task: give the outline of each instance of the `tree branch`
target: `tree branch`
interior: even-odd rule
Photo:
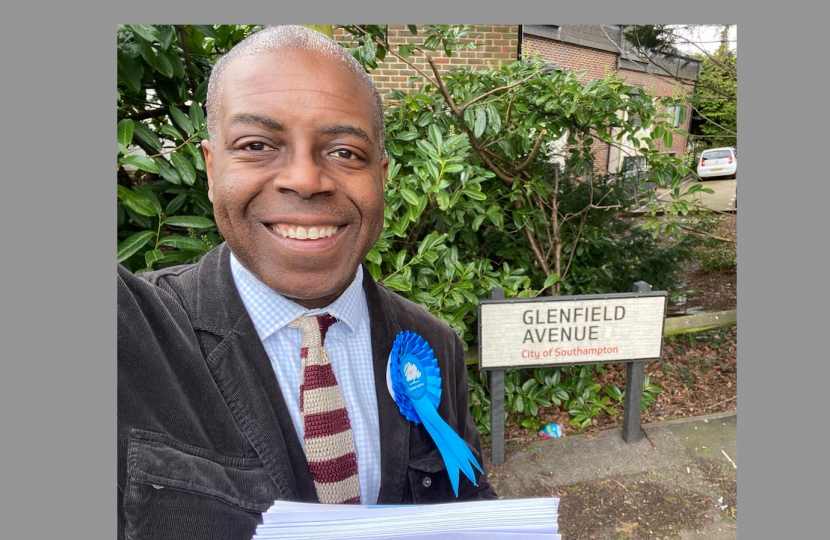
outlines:
[[[526,227],[522,227],[531,245],[531,248],[535,255],[536,259],[544,273],[546,278],[551,274],[550,269],[528,227],[524,226]]]
[[[485,163],[505,184],[509,186],[513,184],[516,179],[506,173],[494,163],[489,158],[480,145],[478,141],[464,120],[463,115],[456,105],[452,97],[444,85],[437,68],[432,58],[427,56],[427,60],[431,67],[436,78],[438,88],[460,125],[467,135],[473,147]]]
[[[165,116],[169,115],[169,108],[166,106],[164,106],[159,108],[140,112],[133,115],[126,116],[125,118],[133,120],[140,120]]]
[[[512,169],[514,174],[518,174],[528,167],[536,158],[540,149],[543,139],[547,132],[544,128],[539,134],[535,143],[530,153],[525,161],[520,165],[516,168]]]
[[[402,57],[397,51],[380,42],[372,36],[371,38],[374,43],[386,46],[388,51],[399,60],[407,65],[426,79],[429,83],[435,84],[435,82],[421,69],[407,59]],[[366,37],[369,34],[357,24],[353,27],[357,29],[362,36]],[[424,55],[429,61],[429,58],[425,53]]]
[[[495,93],[502,91],[508,90],[524,83],[536,76],[542,70],[537,70],[526,78],[504,86],[493,89],[478,96],[471,100],[461,107],[460,111],[463,113],[468,107],[476,102],[485,98]]]
[[[186,42],[185,33],[185,25],[177,25],[179,36],[180,41],[185,59],[186,64],[188,71],[192,73],[195,72],[189,53],[188,47]],[[193,78],[189,76],[186,76],[188,85],[192,92],[195,88]]]
[[[698,108],[691,104],[691,107],[703,118],[709,122],[730,134],[737,136],[737,133],[715,122],[709,118],[704,115]]]
[[[733,240],[728,238],[716,236],[709,233],[700,232],[693,229],[687,226],[678,223],[678,226],[683,229],[688,231],[692,234],[699,236],[716,240],[727,243],[733,243]]]

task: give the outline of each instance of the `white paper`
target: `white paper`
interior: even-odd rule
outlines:
[[[363,540],[389,538],[429,540],[493,538],[497,540],[532,539],[561,540],[558,531],[558,498],[540,498],[466,502],[429,505],[334,505],[299,503],[278,501],[263,515],[263,524],[257,527],[253,540],[313,538],[323,540]]]

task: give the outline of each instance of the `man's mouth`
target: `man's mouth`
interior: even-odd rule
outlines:
[[[322,238],[327,238],[332,236],[338,231],[339,227],[330,225],[308,226],[302,226],[290,224],[277,223],[267,225],[270,229],[285,238],[289,238],[303,240],[314,240]]]

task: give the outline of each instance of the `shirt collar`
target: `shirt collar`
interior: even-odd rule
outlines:
[[[266,339],[300,316],[328,313],[344,323],[349,334],[356,332],[362,322],[364,310],[360,307],[366,303],[365,294],[362,286],[363,276],[362,265],[359,265],[354,279],[344,292],[328,306],[318,309],[309,309],[301,306],[269,288],[241,264],[231,252],[230,258],[232,274],[238,291],[258,333],[260,340]]]

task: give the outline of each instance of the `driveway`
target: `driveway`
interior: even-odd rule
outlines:
[[[736,195],[737,179],[711,180],[702,181],[695,179],[690,179],[683,182],[681,186],[681,192],[687,191],[689,187],[695,183],[700,183],[703,188],[708,188],[714,190],[713,194],[706,193],[698,191],[687,197],[686,200],[699,202],[703,206],[711,210],[723,212],[737,212],[736,199]],[[667,201],[671,200],[671,195],[669,190],[657,187],[656,192],[659,201]]]

